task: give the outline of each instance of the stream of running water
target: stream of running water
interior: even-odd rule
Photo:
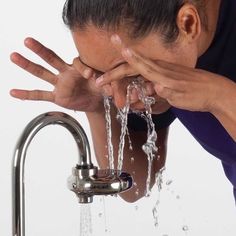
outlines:
[[[118,151],[118,161],[117,170],[121,171],[122,169],[124,157],[125,138],[128,134],[130,149],[132,149],[132,144],[129,135],[127,126],[128,120],[128,115],[130,111],[130,95],[132,90],[136,89],[138,94],[139,100],[144,104],[145,112],[135,112],[139,115],[147,122],[147,139],[146,143],[142,146],[142,150],[144,151],[147,156],[148,162],[148,173],[146,183],[146,196],[150,196],[150,191],[151,173],[152,163],[156,153],[157,153],[158,149],[156,145],[157,138],[157,134],[155,129],[155,125],[152,119],[152,111],[151,106],[155,103],[155,99],[146,95],[145,84],[142,78],[136,77],[127,88],[126,103],[123,109],[118,109],[117,119],[121,122],[121,130],[119,146]],[[114,153],[112,141],[111,116],[111,106],[112,100],[108,97],[104,97],[104,103],[106,123],[107,141],[108,154],[109,164],[110,169],[114,169]]]
[[[156,153],[158,149],[156,145],[157,138],[157,134],[155,130],[155,125],[152,119],[152,111],[151,107],[155,102],[155,98],[146,96],[145,85],[143,79],[139,78],[135,78],[127,88],[126,103],[123,109],[118,109],[117,114],[117,118],[121,125],[121,130],[119,146],[118,151],[118,159],[117,170],[122,171],[124,156],[125,138],[127,134],[128,137],[130,150],[132,150],[132,143],[129,134],[127,125],[128,123],[128,115],[130,111],[130,96],[133,89],[136,89],[138,94],[139,100],[144,104],[145,112],[135,112],[139,115],[147,122],[147,138],[146,143],[143,144],[142,149],[147,156],[148,162],[148,171],[146,183],[146,197],[150,196],[150,189],[151,175],[152,163]],[[112,127],[111,110],[112,98],[104,96],[104,104],[106,125],[107,139],[108,158],[109,162],[109,167],[112,171],[115,169],[114,162],[114,150],[112,142]],[[81,217],[80,232],[80,236],[88,236],[92,235],[91,214],[89,206],[85,206],[81,205]]]

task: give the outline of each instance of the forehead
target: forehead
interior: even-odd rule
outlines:
[[[170,56],[168,51],[164,45],[163,45],[161,37],[156,33],[151,34],[141,39],[132,39],[128,37],[125,31],[120,30],[116,32],[112,32],[99,29],[94,26],[89,26],[84,30],[77,30],[72,33],[73,38],[77,49],[82,62],[90,67],[99,71],[104,72],[112,69],[118,65],[125,62],[120,53],[112,44],[110,39],[113,33],[118,33],[126,47],[128,47],[134,50],[141,55],[152,60],[160,59],[164,59]]]
[[[121,54],[115,49],[110,40],[112,33],[105,31],[97,29],[94,27],[90,27],[87,29],[82,31],[80,30],[72,32],[73,39],[80,56],[82,62],[95,69],[104,72],[114,67],[112,66],[123,61]]]

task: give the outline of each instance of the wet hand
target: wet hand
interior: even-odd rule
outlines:
[[[51,50],[47,48],[39,42],[32,38],[27,38],[25,41],[25,46],[34,52],[46,62],[58,71],[58,74],[55,74],[46,68],[27,59],[18,53],[11,53],[11,61],[28,72],[37,77],[51,84],[55,88],[51,91],[36,90],[12,89],[10,93],[13,97],[25,100],[32,100],[52,102],[60,106],[70,109],[82,111],[97,111],[103,108],[101,89],[96,88],[95,83],[96,75],[93,70],[82,65],[76,57],[72,65],[68,64],[65,62]]]
[[[194,111],[207,111],[211,112],[214,108],[217,101],[221,93],[221,88],[228,80],[224,77],[205,71],[191,68],[162,61],[153,61],[143,57],[136,52],[130,49],[125,47],[118,35],[114,35],[111,39],[114,45],[120,52],[124,59],[132,68],[136,73],[141,75],[147,80],[153,83],[156,94],[166,100],[171,105],[178,108]],[[116,73],[109,72],[109,74],[105,74],[96,82],[101,86],[108,83],[122,79],[122,74],[127,74],[122,68],[118,74],[119,68],[116,68]]]
[[[156,94],[153,83],[147,80],[137,73],[127,62],[112,70],[107,72],[99,77],[96,81],[97,87],[103,87],[109,84],[113,91],[112,95],[114,98],[115,105],[119,108],[125,107],[127,96],[126,98],[127,91],[127,87],[131,84],[133,80],[137,79],[137,77],[142,78],[143,82],[143,86],[146,96],[153,97],[155,100],[155,104],[152,105],[152,110],[153,114],[158,114],[162,113],[166,111],[170,108],[170,104],[166,101],[168,100],[162,98]],[[130,94],[130,106],[131,110],[136,111],[145,111],[145,105],[140,99],[137,89],[133,88]]]
[[[166,101],[168,100],[162,98],[156,94],[153,83],[147,80],[140,75],[138,75],[136,71],[127,63],[122,65],[112,70],[107,72],[99,77],[96,81],[97,87],[103,87],[109,84],[112,89],[112,97],[113,95],[115,105],[119,108],[123,108],[125,106],[127,98],[127,89],[130,84],[139,77],[143,81],[143,85],[144,91],[146,96],[153,97],[155,100],[155,104],[152,105],[152,110],[153,114],[158,114],[162,113],[166,111],[170,108],[170,104]],[[130,92],[130,96],[129,101],[131,110],[136,111],[145,111],[145,106],[138,93],[137,89],[133,88]],[[101,83],[101,79],[103,80]],[[107,84],[106,82],[107,79]]]

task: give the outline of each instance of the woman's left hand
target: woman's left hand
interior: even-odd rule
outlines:
[[[162,61],[153,61],[143,57],[130,49],[125,47],[118,35],[114,35],[111,39],[114,45],[120,52],[125,60],[135,72],[154,84],[154,89],[157,94],[168,101],[170,105],[182,109],[193,111],[213,112],[218,102],[222,95],[222,90],[229,80],[225,77],[208,72],[203,70],[195,69]],[[110,71],[101,76],[96,83],[100,86],[119,80],[127,76],[130,70],[127,66],[127,72],[122,65],[119,72],[119,67],[115,69],[114,73]]]

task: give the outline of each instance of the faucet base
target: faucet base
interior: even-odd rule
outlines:
[[[107,169],[105,170],[98,170],[96,167],[88,169],[83,168],[77,165],[76,167],[72,169],[72,175],[68,179],[68,188],[76,194],[78,198],[79,203],[91,203],[94,195],[114,195],[121,192],[128,190],[132,187],[132,178],[129,174],[120,171]]]

